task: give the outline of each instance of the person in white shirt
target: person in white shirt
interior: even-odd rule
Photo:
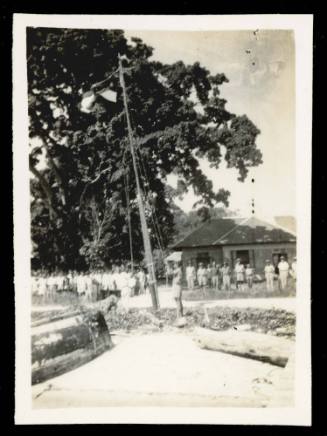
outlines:
[[[104,298],[109,295],[110,291],[113,291],[115,288],[115,284],[113,279],[113,275],[111,269],[109,269],[103,273],[102,278],[103,296]]]
[[[143,269],[141,267],[137,273],[137,276],[139,284],[139,292],[140,294],[144,294],[145,292],[145,287],[146,277]]]
[[[284,290],[287,286],[287,282],[289,271],[289,265],[286,261],[284,256],[281,256],[280,258],[280,262],[278,263],[279,275],[281,290]]]
[[[186,275],[187,285],[189,290],[193,290],[194,288],[194,283],[196,274],[195,271],[195,267],[193,266],[191,261],[189,261],[187,266],[186,269]]]
[[[227,261],[225,261],[220,271],[221,271],[222,277],[222,289],[225,290],[230,291],[231,287],[231,270],[229,266]]]
[[[210,264],[210,262],[207,266],[206,271],[207,285],[210,289],[212,285],[212,268]]]
[[[179,262],[175,262],[174,264],[172,286],[173,297],[175,301],[176,305],[177,313],[177,318],[181,318],[183,315],[182,294],[182,270],[180,266]]]
[[[86,291],[85,277],[83,273],[81,273],[77,275],[75,280],[76,282],[76,287],[79,298],[80,297],[84,296]]]
[[[93,281],[92,276],[89,272],[82,276],[85,284],[85,294],[86,300],[92,302],[93,292]]]
[[[206,287],[207,283],[207,270],[203,265],[203,263],[200,263],[197,272],[197,279],[199,287],[203,289]]]
[[[241,290],[241,291],[243,290],[244,282],[244,277],[245,269],[243,264],[242,264],[240,259],[238,259],[237,258],[235,267],[236,283],[236,288]]]
[[[128,275],[126,271],[125,270],[124,266],[121,266],[118,270],[119,272],[116,277],[116,282],[117,288],[120,292],[121,290],[121,297],[124,298],[129,296],[130,292],[130,290],[128,286]]]
[[[212,287],[217,291],[219,288],[219,265],[216,265],[215,261],[214,263],[213,261],[211,268],[212,283]]]
[[[245,271],[245,275],[248,288],[248,289],[252,289],[253,284],[254,272],[254,268],[252,268],[250,264],[247,264]]]
[[[266,261],[266,265],[264,269],[264,271],[266,282],[266,287],[267,291],[273,292],[274,290],[274,283],[275,269],[270,260],[268,258]]]
[[[128,274],[128,285],[131,297],[135,295],[136,279],[136,278],[132,271],[131,270]]]

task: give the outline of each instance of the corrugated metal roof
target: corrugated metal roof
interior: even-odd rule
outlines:
[[[215,218],[205,223],[182,240],[173,246],[174,249],[178,249],[196,247],[228,245],[232,245],[249,244],[274,242],[278,243],[283,242],[295,242],[296,239],[294,235],[278,227],[258,219],[255,216],[247,219],[235,218]]]

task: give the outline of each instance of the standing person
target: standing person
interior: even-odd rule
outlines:
[[[172,274],[173,276],[172,285],[173,297],[176,303],[177,309],[177,318],[181,318],[183,315],[182,294],[182,285],[181,287],[182,279],[182,270],[178,262],[175,262]]]
[[[241,290],[241,291],[243,290],[244,282],[244,277],[245,269],[243,264],[242,264],[240,259],[238,259],[237,258],[235,267],[236,283],[236,288]]]
[[[211,269],[212,279],[212,287],[217,291],[219,288],[219,265],[216,265],[215,261],[214,263],[213,261]]]
[[[287,282],[289,271],[289,265],[286,261],[284,256],[280,256],[280,261],[278,265],[280,282],[281,290],[284,290],[287,286]]]
[[[76,295],[78,293],[77,290],[77,275],[76,271],[71,270],[69,280],[70,284],[70,288],[72,292]]]
[[[221,269],[222,279],[222,289],[225,290],[230,291],[231,287],[231,270],[227,261],[225,261]]]
[[[247,264],[245,271],[245,275],[248,288],[248,289],[252,289],[253,284],[254,272],[254,268],[252,268],[250,264]]]
[[[187,285],[189,290],[193,290],[194,288],[194,283],[196,274],[195,271],[195,267],[193,266],[191,261],[189,261],[187,266],[186,269],[186,275]]]
[[[87,301],[92,302],[93,288],[93,282],[91,274],[89,270],[83,277],[84,278],[85,286],[85,296]]]
[[[207,284],[208,288],[211,288],[212,286],[212,270],[210,262],[207,266],[206,270]]]
[[[199,267],[197,271],[197,279],[199,287],[203,289],[201,290],[204,290],[207,284],[207,272],[205,267],[204,267],[202,262],[200,262],[199,265]]]
[[[76,283],[76,288],[78,296],[79,297],[83,297],[81,296],[85,295],[85,283],[83,275],[83,273],[79,272],[81,273],[77,274],[75,279]]]
[[[131,297],[135,296],[135,290],[137,281],[135,275],[131,270],[128,275],[128,285],[130,294],[130,298]]]
[[[130,291],[129,292],[128,281],[128,275],[123,265],[120,268],[118,267],[115,280],[116,282],[117,288],[121,293],[121,297],[124,298],[129,297]]]
[[[138,272],[137,275],[138,280],[139,284],[139,292],[140,294],[144,294],[145,292],[145,287],[146,277],[143,268],[141,267]]]
[[[274,283],[275,269],[270,260],[268,258],[266,261],[266,265],[264,269],[265,276],[266,282],[266,287],[267,291],[272,292],[274,291]]]

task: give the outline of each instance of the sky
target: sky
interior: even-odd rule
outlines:
[[[139,37],[147,44],[153,47],[154,51],[152,59],[167,63],[171,63],[181,60],[188,65],[198,61],[212,73],[225,73],[230,82],[221,86],[221,96],[227,100],[227,109],[237,115],[246,114],[261,131],[257,139],[257,144],[263,154],[263,164],[256,168],[251,168],[247,178],[243,183],[237,180],[238,172],[223,165],[218,170],[210,168],[206,161],[201,161],[201,168],[212,181],[216,190],[222,187],[231,191],[229,208],[245,217],[251,214],[251,200],[254,199],[256,216],[272,220],[275,215],[295,215],[295,51],[292,31],[280,30],[202,32],[150,31],[130,31],[124,33],[129,38],[133,36]],[[190,211],[196,199],[191,189],[181,201],[175,201],[186,212]],[[169,176],[168,182],[174,186],[177,181],[176,176]],[[255,182],[251,183],[253,177]]]

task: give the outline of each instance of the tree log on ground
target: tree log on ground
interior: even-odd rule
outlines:
[[[59,321],[58,318],[47,323],[32,327],[32,384],[37,383],[68,371],[92,359],[113,346],[108,328],[103,315],[100,311],[92,311],[77,314],[75,313],[68,317],[62,317]]]
[[[287,339],[268,335],[245,331],[230,330],[217,332],[213,330],[201,328],[194,329],[194,340],[201,348],[218,351],[243,357],[257,360],[282,367],[286,365],[289,357],[294,347],[294,343]]]

